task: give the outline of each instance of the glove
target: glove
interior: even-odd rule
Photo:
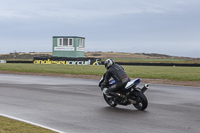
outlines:
[[[101,86],[101,91],[104,91],[102,90],[106,87]]]

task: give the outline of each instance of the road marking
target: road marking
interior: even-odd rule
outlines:
[[[0,113],[0,117],[1,116],[11,119],[23,122],[33,125],[47,129],[48,129],[55,132],[62,133],[67,133],[56,129],[54,129],[49,127],[39,124],[25,120],[15,117],[3,114]]]

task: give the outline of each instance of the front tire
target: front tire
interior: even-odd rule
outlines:
[[[136,97],[136,104],[133,104],[133,105],[136,109],[141,110],[141,111],[146,109],[148,105],[148,101],[145,95],[141,92],[136,92],[134,93]]]
[[[103,95],[104,99],[108,105],[112,107],[116,107],[118,105],[112,100],[114,99],[107,97],[104,93]]]

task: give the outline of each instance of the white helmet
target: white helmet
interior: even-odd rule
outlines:
[[[110,67],[111,66],[116,63],[115,62],[113,59],[107,59],[104,63],[106,69],[108,70]]]

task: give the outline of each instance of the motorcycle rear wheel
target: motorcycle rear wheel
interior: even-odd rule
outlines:
[[[112,98],[108,98],[104,93],[103,95],[104,99],[108,105],[112,107],[116,107],[117,105],[113,100]]]
[[[135,101],[138,103],[132,105],[136,108],[136,109],[141,110],[141,111],[146,109],[148,105],[148,101],[145,95],[141,92],[135,92],[135,95],[137,100]]]

